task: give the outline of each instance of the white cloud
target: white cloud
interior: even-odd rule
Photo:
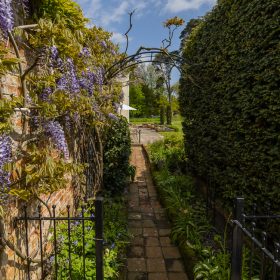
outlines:
[[[127,18],[127,22],[129,18],[128,14],[134,10],[136,10],[134,17],[140,17],[146,12],[154,6],[158,6],[162,0],[116,0],[111,2],[110,5],[106,4],[100,0],[76,0],[76,2],[82,6],[85,14],[88,18],[93,19],[94,24],[112,28],[114,23],[118,23]]]
[[[102,7],[101,0],[76,0],[76,1],[83,9],[85,16],[89,18],[96,18],[97,13]]]
[[[102,13],[101,20],[102,24],[107,26],[115,22],[120,22],[125,14],[126,14],[129,7],[129,1],[122,1],[119,6],[113,9],[114,10],[109,9],[105,12]]]
[[[117,32],[113,32],[113,34],[111,38],[114,43],[117,43],[122,44],[126,42],[126,37],[122,34]],[[128,39],[131,40],[131,38]]]
[[[167,2],[164,9],[169,12],[175,13],[184,11],[189,10],[196,10],[200,8],[203,4],[215,4],[216,2],[216,0],[167,0]]]

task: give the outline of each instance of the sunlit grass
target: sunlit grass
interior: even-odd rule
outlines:
[[[177,115],[173,117],[172,121],[172,125],[168,125],[168,127],[172,128],[176,131],[174,131],[161,132],[159,133],[165,137],[178,137],[178,136],[183,138],[182,125],[182,117],[179,115]],[[155,118],[131,118],[130,121],[131,124],[138,124],[136,125],[143,124],[159,124],[160,122],[160,121],[159,117]]]

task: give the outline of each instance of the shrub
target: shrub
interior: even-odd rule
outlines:
[[[166,167],[172,172],[183,172],[185,168],[186,164],[186,157],[184,151],[184,147],[181,136],[175,135],[170,136],[166,136],[163,141],[158,141],[154,143],[149,146],[150,156],[152,162],[154,166],[158,169],[163,169],[161,168]]]
[[[184,121],[185,144],[190,166],[193,173],[213,182],[217,185],[216,189],[220,196],[226,200],[231,201],[234,196],[245,196],[247,200],[254,201],[258,200],[259,205],[264,205],[266,200],[270,200],[273,207],[279,210],[280,188],[280,139],[279,135],[280,121],[279,76],[280,58],[279,37],[280,33],[279,24],[279,5],[278,1],[254,0],[229,0],[219,2],[212,12],[206,16],[198,26],[194,27],[190,35],[185,39],[183,56],[184,56],[183,74],[180,83],[180,105]]]
[[[125,254],[125,249],[128,243],[129,237],[127,233],[127,226],[126,214],[124,210],[124,203],[122,199],[111,199],[107,197],[104,201],[104,279],[110,280],[119,279],[119,275],[123,265],[123,261],[121,256]],[[82,238],[83,234],[82,227],[82,222],[76,222],[71,223],[71,254],[72,276],[73,280],[83,279],[83,247]],[[68,239],[68,224],[63,222],[58,227],[59,246],[58,261],[58,280],[68,279],[69,270]],[[94,224],[89,221],[85,221],[85,249],[86,279],[95,279],[96,275],[95,242],[94,238]],[[91,208],[88,208],[84,216],[89,217],[92,213]],[[54,268],[53,262],[55,257],[50,257],[51,267]]]
[[[104,186],[106,191],[110,191],[112,194],[121,193],[124,189],[127,184],[128,177],[133,175],[133,168],[130,167],[129,160],[131,149],[131,145],[130,134],[128,125],[127,120],[123,117],[119,117],[107,131],[105,147],[104,148]]]

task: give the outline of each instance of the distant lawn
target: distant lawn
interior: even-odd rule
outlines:
[[[173,128],[177,131],[167,132],[160,132],[161,135],[168,137],[172,137],[173,135],[178,137],[182,136],[183,138],[182,125],[182,117],[178,115],[176,116],[174,116],[172,120],[172,125],[168,127]],[[160,123],[160,119],[158,118],[130,118],[130,123],[133,124],[158,124]]]
[[[130,118],[130,123],[133,124],[159,124],[160,122],[160,121],[159,117],[155,118]]]

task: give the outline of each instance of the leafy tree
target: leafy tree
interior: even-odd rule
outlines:
[[[142,64],[136,69],[133,77],[134,81],[130,88],[130,102],[131,106],[136,108],[139,110],[134,112],[134,116],[143,117],[149,117],[152,115],[159,115],[159,106],[160,102],[159,97],[160,92],[158,90],[158,80],[159,76],[156,70],[152,64],[146,65]]]

